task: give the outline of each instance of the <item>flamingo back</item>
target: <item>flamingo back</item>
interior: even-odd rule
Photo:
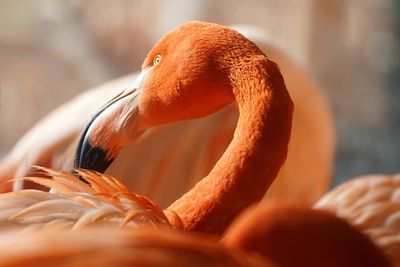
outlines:
[[[382,175],[370,175],[353,179],[339,186],[328,193],[315,204],[314,208],[328,210],[334,212],[337,216],[345,219],[370,236],[385,252],[396,266],[400,266],[400,174],[388,176]]]

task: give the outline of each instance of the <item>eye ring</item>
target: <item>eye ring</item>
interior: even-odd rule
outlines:
[[[155,58],[153,60],[153,66],[154,66],[160,63],[161,59],[161,55],[159,55],[155,56]]]

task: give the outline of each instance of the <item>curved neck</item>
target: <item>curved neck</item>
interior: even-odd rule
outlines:
[[[241,64],[235,64],[236,68],[231,67],[228,71],[233,94],[239,108],[239,118],[232,142],[210,173],[192,189],[171,205],[168,209],[177,213],[182,220],[186,230],[208,232],[221,234],[234,218],[246,207],[262,198],[273,181],[286,158],[288,144],[290,136],[293,105],[280,72],[276,64],[268,60],[263,56],[258,56],[252,60]]]

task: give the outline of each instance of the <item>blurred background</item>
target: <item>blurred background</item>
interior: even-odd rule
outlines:
[[[400,171],[400,89],[400,2],[395,0],[251,0],[247,1],[233,0],[229,1],[221,0],[116,0],[112,1],[100,0],[83,1],[45,0],[36,1],[20,0],[0,0],[0,155],[4,155],[35,122],[57,106],[84,90],[116,77],[138,70],[146,53],[163,34],[177,24],[190,20],[201,20],[225,24],[251,24],[260,26],[283,40],[286,47],[300,63],[307,67],[316,79],[330,103],[335,119],[337,135],[336,165],[334,184],[348,178],[367,173],[392,173]]]

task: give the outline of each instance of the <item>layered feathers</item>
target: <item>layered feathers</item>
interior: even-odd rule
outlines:
[[[117,227],[138,227],[143,224],[155,227],[169,225],[168,219],[160,208],[154,203],[145,197],[129,192],[126,186],[113,177],[86,170],[77,170],[77,174],[90,183],[90,185],[80,180],[75,176],[65,172],[52,170],[38,167],[36,175],[24,178],[52,189],[48,192],[36,190],[24,190],[0,195],[0,228],[23,228],[28,229],[35,228],[46,228],[79,229],[94,225],[99,225]]]
[[[400,266],[400,174],[390,176],[380,175],[371,175],[353,179],[337,187],[324,196],[315,206],[315,208],[328,210],[336,214],[337,216],[345,219],[372,238],[383,250],[391,259],[395,266]]]

